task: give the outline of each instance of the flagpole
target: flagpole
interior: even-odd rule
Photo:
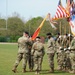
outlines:
[[[8,7],[8,0],[6,0],[6,31],[7,29],[7,23],[8,15],[7,17]]]
[[[45,21],[48,17],[49,14],[48,13],[41,23],[39,27],[41,28],[43,25]]]
[[[61,35],[61,20],[60,23],[60,28],[59,26],[60,30],[60,37]],[[61,36],[60,38],[60,46],[61,44]]]
[[[70,33],[70,24],[69,26],[69,35],[72,35]],[[70,45],[70,36],[69,37],[69,47]]]
[[[64,34],[66,34],[66,25],[64,26],[65,28],[64,27],[65,30]]]
[[[66,24],[64,27],[64,34],[66,37]],[[64,48],[66,48],[66,44],[64,42],[63,44]],[[66,39],[65,37],[64,39]]]
[[[60,23],[60,36],[61,34],[61,21]]]

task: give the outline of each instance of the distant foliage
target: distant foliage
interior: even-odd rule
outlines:
[[[28,21],[24,22],[24,20],[22,20],[20,17],[17,16],[8,17],[8,19],[7,19],[7,30],[0,30],[0,36],[1,38],[0,38],[0,42],[2,42],[3,40],[4,39],[5,41],[8,41],[8,42],[17,42],[17,41],[19,37],[22,36],[23,31],[28,31],[30,36],[32,36],[37,28],[38,28],[39,25],[41,24],[42,21],[43,21],[43,17],[36,17],[36,18],[31,18],[31,19],[29,19]],[[49,21],[47,20],[44,22],[44,24],[41,30],[39,36],[43,36],[43,37],[46,37],[46,33],[51,32],[53,35],[56,35],[58,32],[60,32],[60,22],[61,22],[61,34],[69,33],[69,25],[67,21],[65,18],[64,19],[60,19],[56,21],[58,23],[54,25],[57,27],[57,30],[55,30],[51,27],[51,25],[50,25]],[[6,25],[5,24],[6,24],[6,20],[5,19],[0,18],[0,28],[2,28],[2,27],[5,28]],[[4,39],[4,37],[8,37],[8,38]],[[3,36],[3,39],[2,38],[1,36]]]
[[[7,41],[6,37],[0,36],[0,42],[7,42]]]

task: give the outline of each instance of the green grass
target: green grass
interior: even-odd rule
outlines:
[[[17,53],[18,49],[17,44],[0,44],[0,75],[35,75],[35,73],[33,72],[29,72],[28,66],[27,64],[27,70],[28,72],[24,73],[20,72],[22,71],[22,60],[18,67],[17,70],[18,68],[18,73],[14,73],[11,71],[14,63],[16,59],[17,55]],[[49,68],[48,63],[47,55],[45,54],[42,66],[42,70],[40,75],[64,75],[62,74],[67,75],[75,75],[73,74],[72,74],[60,71],[56,71],[53,73],[48,73]],[[55,69],[57,67],[56,56],[55,58]]]

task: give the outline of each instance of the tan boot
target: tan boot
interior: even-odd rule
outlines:
[[[34,71],[32,70],[34,69],[30,69],[30,72]]]
[[[22,72],[25,73],[26,71],[26,69],[23,69]]]
[[[17,70],[16,69],[16,68],[13,68],[12,70],[15,74]]]
[[[37,70],[35,73],[36,74],[38,74]]]
[[[71,71],[68,72],[74,74],[75,74],[75,71],[73,70]]]
[[[50,68],[52,69],[48,72],[50,73],[54,73],[54,68]]]

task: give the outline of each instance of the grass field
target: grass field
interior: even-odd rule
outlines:
[[[14,63],[16,59],[17,55],[17,53],[18,49],[17,44],[0,44],[0,75],[35,75],[35,73],[33,72],[29,72],[28,65],[27,66],[27,72],[26,73],[22,73],[22,62],[20,63],[17,69],[18,69],[18,73],[14,73],[11,71]],[[64,75],[62,74],[67,75],[75,75],[73,74],[72,74],[60,71],[56,71],[53,73],[48,73],[49,68],[48,64],[47,55],[45,54],[42,66],[42,70],[40,75]],[[57,67],[56,56],[55,58],[55,69]]]

